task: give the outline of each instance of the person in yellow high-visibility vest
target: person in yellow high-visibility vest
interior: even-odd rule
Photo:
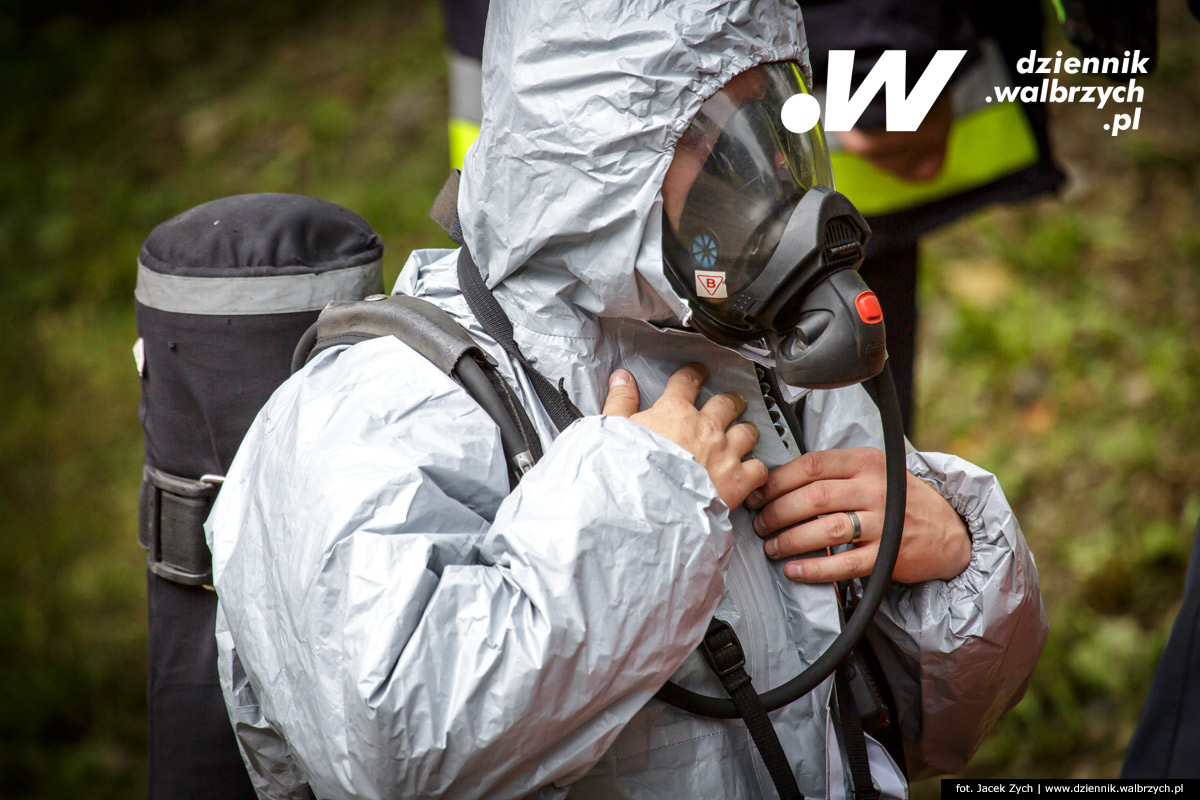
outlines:
[[[801,3],[818,94],[823,83],[830,50],[854,50],[854,89],[885,50],[906,50],[909,89],[938,49],[967,49],[954,78],[915,133],[886,131],[884,93],[878,93],[852,131],[828,135],[837,188],[860,208],[874,232],[861,273],[880,299],[887,325],[888,350],[907,432],[912,431],[913,371],[917,318],[916,292],[919,236],[987,204],[1020,200],[1058,189],[1065,177],[1051,159],[1044,106],[1011,102],[990,102],[994,87],[1011,85],[1024,77],[1012,69],[1019,58],[1040,47],[1044,20],[1038,0],[1017,0],[1000,8],[949,0],[809,0]],[[449,136],[451,166],[458,169],[479,131],[482,108],[480,68],[488,0],[443,0],[448,43],[450,103]]]
[[[865,215],[874,232],[861,274],[880,298],[887,327],[889,355],[909,433],[912,427],[913,367],[918,314],[916,300],[919,237],[935,228],[991,203],[1021,200],[1058,189],[1065,177],[1052,160],[1044,105],[994,101],[994,89],[1033,78],[1015,72],[1016,60],[1040,48],[1044,23],[1042,7],[1038,0],[1019,0],[999,6],[943,0],[811,0],[802,4],[816,83],[822,85],[830,50],[854,50],[854,89],[885,50],[905,50],[909,90],[938,49],[968,50],[954,77],[916,132],[886,131],[884,93],[878,93],[852,131],[828,134],[836,185]]]
[[[448,51],[447,56],[449,100],[448,128],[450,161],[452,169],[461,169],[466,152],[478,135],[482,116],[482,56],[485,25],[490,0],[442,0],[443,14]]]

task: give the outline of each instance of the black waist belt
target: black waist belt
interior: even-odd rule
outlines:
[[[203,526],[219,490],[222,478],[215,476],[205,476],[198,480],[184,478],[145,466],[139,501],[139,542],[147,551],[147,565],[151,572],[167,580],[186,585],[212,585],[211,554],[206,541]]]

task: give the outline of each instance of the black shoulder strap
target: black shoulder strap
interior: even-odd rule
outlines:
[[[458,274],[460,289],[471,310],[483,328],[520,366],[531,383],[539,399],[560,432],[582,415],[563,389],[563,381],[556,387],[530,364],[515,341],[511,322],[486,284],[463,238],[457,210],[457,200],[461,171],[452,170],[429,211],[429,215],[461,249],[458,264]]]
[[[760,697],[753,687],[751,678],[745,668],[744,652],[733,628],[726,621],[713,617],[700,647],[705,660],[720,680],[737,708],[770,775],[781,800],[804,800],[777,734]]]
[[[511,322],[486,284],[472,258],[468,247],[464,243],[460,250],[458,269],[460,288],[472,312],[485,330],[524,370],[543,406],[560,432],[582,415],[565,392],[561,378],[557,388],[528,362],[515,341]]]
[[[525,410],[492,361],[465,329],[444,310],[425,300],[403,295],[376,295],[362,301],[330,303],[322,312],[316,323],[303,336],[293,357],[293,372],[324,350],[339,345],[349,345],[386,335],[396,336],[465,388],[498,425],[510,475],[510,483],[514,486],[542,455],[540,440]]]
[[[862,720],[851,687],[851,668],[848,660],[838,665],[835,675],[836,700],[839,714],[838,718],[842,732],[850,774],[852,795],[853,800],[878,800],[880,794],[872,779]]]

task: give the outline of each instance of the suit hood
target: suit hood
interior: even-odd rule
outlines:
[[[690,0],[494,0],[489,13],[483,59],[483,116],[480,135],[465,158],[458,205],[464,239],[487,281],[523,325],[550,333],[550,319],[609,317],[648,320],[688,317],[686,302],[669,285],[664,272],[661,242],[661,183],[673,156],[675,143],[703,102],[733,77],[763,62],[794,60],[809,68],[799,5],[790,0],[735,0],[719,3]]]

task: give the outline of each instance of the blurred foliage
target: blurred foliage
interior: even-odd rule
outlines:
[[[1115,777],[1182,595],[1184,576],[1200,511],[1200,298],[1200,253],[1194,220],[1200,217],[1200,141],[1193,135],[1200,117],[1200,28],[1181,5],[1162,5],[1160,70],[1146,80],[1140,129],[1114,138],[1101,128],[1114,112],[1083,105],[1052,106],[1051,128],[1057,151],[1072,176],[1063,198],[990,211],[927,240],[921,289],[924,328],[921,335],[919,446],[959,453],[997,472],[1035,553],[1051,626],[1050,638],[1025,700],[1002,721],[967,771],[973,776]],[[928,784],[913,794],[933,796]]]
[[[154,225],[196,204],[227,194],[262,191],[303,193],[341,203],[365,216],[388,243],[384,269],[390,285],[411,248],[448,243],[424,213],[447,172],[441,19],[435,3],[398,4],[360,0],[351,4],[211,2],[159,13],[144,9],[122,21],[98,11],[71,16],[31,12],[34,23],[0,15],[0,82],[9,93],[0,119],[0,308],[10,333],[0,341],[0,683],[0,796],[126,798],[144,794],[145,611],[143,554],[136,542],[136,503],[142,456],[137,411],[139,387],[130,350],[136,336],[132,300],[137,252]]]
[[[0,727],[0,785],[6,798],[131,797],[143,793],[145,657],[143,555],[136,543],[136,502],[141,456],[132,300],[136,253],[156,223],[215,196],[254,191],[300,192],[340,203],[364,215],[384,237],[389,285],[410,249],[446,243],[424,213],[446,172],[444,76],[440,19],[435,3],[209,2],[167,10],[129,1],[125,15],[50,12],[0,17],[0,82],[9,92],[0,130],[0,307],[10,333],[0,340]],[[925,247],[918,445],[960,453],[998,472],[1038,559],[1053,632],[1026,698],[1002,723],[968,770],[977,776],[1114,776],[1179,600],[1200,502],[1200,346],[1200,240],[1196,183],[1200,175],[1200,34],[1182,10],[1166,7],[1160,73],[1148,80],[1140,130],[1113,138],[1101,129],[1105,114],[1088,105],[1054,107],[1053,133],[1074,178],[1066,198],[989,212],[931,237]]]

